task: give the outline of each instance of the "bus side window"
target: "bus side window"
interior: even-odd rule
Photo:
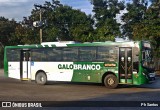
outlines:
[[[8,61],[20,61],[20,50],[18,49],[7,49],[7,57]]]
[[[118,53],[117,55],[118,51],[118,48],[113,47],[109,46],[101,46],[103,47],[98,47],[97,54],[97,61],[107,61],[112,62],[113,61],[117,61],[118,57]]]
[[[63,60],[66,61],[77,61],[78,59],[78,48],[63,48]]]
[[[79,49],[79,60],[82,61],[95,61],[96,57],[96,47],[82,47],[80,48]]]
[[[40,61],[41,57],[40,59],[41,53],[37,50],[39,49],[33,49],[31,54],[32,60],[33,61]]]

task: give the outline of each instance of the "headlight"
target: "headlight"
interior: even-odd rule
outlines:
[[[149,73],[149,77],[155,77],[155,73]]]

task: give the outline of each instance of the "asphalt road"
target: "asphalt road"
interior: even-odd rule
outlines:
[[[68,109],[68,110],[72,109],[89,110],[97,109],[101,110],[111,109],[115,109],[117,110],[117,108],[99,107],[94,107],[95,106],[97,101],[108,102],[113,101],[117,101],[121,103],[123,101],[127,102],[132,103],[131,101],[138,101],[142,102],[147,101],[159,101],[158,104],[160,101],[160,77],[156,77],[156,81],[154,83],[142,85],[140,86],[122,86],[116,89],[108,89],[103,86],[100,84],[77,83],[75,83],[51,82],[47,85],[44,86],[35,84],[35,82],[21,81],[14,79],[9,78],[5,78],[3,75],[3,70],[0,70],[0,101],[61,101],[59,102],[66,101],[80,101],[85,102],[83,101],[91,102],[95,102],[90,104],[95,104],[93,107],[88,107],[90,108],[85,107],[75,108],[74,106],[72,107],[62,107],[64,108],[59,107],[55,107],[54,109],[64,109],[64,110]],[[141,110],[142,109],[146,110],[155,109],[157,110],[160,109],[160,104],[159,103],[159,107],[138,107],[137,110]],[[42,109],[48,110],[53,109],[53,108],[44,108]],[[118,109],[123,110],[124,110],[124,108],[122,107],[118,107]],[[9,109],[13,109],[11,108],[6,108]],[[131,109],[133,108],[129,108],[127,109]]]

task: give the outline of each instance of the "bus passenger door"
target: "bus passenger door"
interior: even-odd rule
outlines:
[[[21,50],[20,66],[20,76],[21,80],[29,80],[30,76],[30,70],[31,72],[30,68],[31,70],[31,65],[30,56],[31,52],[28,50]]]
[[[120,47],[119,50],[119,82],[121,83],[132,84],[133,83],[132,80],[132,48],[126,47]]]

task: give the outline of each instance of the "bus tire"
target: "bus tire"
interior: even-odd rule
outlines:
[[[36,78],[34,79],[36,79],[36,83],[40,85],[45,85],[47,82],[47,78],[45,73],[44,72],[40,72],[36,74]]]
[[[116,76],[112,74],[109,74],[105,76],[104,81],[104,85],[108,88],[113,89],[117,87],[118,85],[118,81]]]

